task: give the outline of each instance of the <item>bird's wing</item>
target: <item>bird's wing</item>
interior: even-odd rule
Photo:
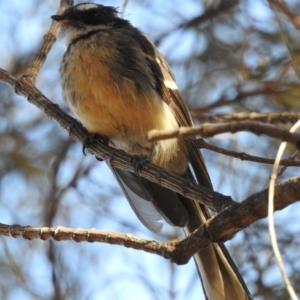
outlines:
[[[160,231],[163,225],[161,221],[163,219],[173,226],[183,227],[187,224],[189,216],[180,198],[181,196],[172,191],[152,182],[139,178],[136,174],[120,169],[113,168],[108,164],[111,168],[111,169],[123,191],[133,210],[141,222],[150,230],[156,233]],[[170,214],[170,207],[172,208],[172,212]]]
[[[225,246],[221,244],[212,244],[195,255],[196,262],[201,275],[203,285],[206,295],[210,299],[228,300],[231,299],[252,299],[249,291],[246,285]],[[155,60],[146,54],[150,65],[156,80],[157,90],[163,99],[173,111],[179,126],[193,126],[192,120],[186,105],[179,92],[173,75],[167,63],[156,49]],[[190,139],[186,139],[186,143],[191,167],[193,171],[187,172],[195,174],[197,183],[207,188],[213,189],[211,181],[203,158],[199,150]],[[204,206],[192,201],[188,199],[184,199],[184,203],[189,215],[189,221],[184,230],[189,234],[204,224],[209,216],[207,211]]]

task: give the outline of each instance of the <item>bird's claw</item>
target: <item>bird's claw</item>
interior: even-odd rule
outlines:
[[[84,140],[82,150],[83,154],[86,155],[85,151],[87,147],[98,141],[100,141],[108,145],[108,139],[100,135],[95,133],[92,133]],[[96,156],[96,159],[99,161],[103,161],[103,159]]]

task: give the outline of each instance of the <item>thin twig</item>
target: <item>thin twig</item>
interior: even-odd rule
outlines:
[[[202,113],[198,114],[193,111],[191,111],[192,116],[197,119],[201,123],[207,122],[214,123],[223,123],[235,121],[247,121],[247,120],[272,124],[279,123],[287,124],[288,123],[293,123],[297,122],[300,118],[300,113],[296,112],[282,112],[260,113],[254,112],[248,113],[242,112],[230,114],[214,114]]]
[[[249,161],[259,163],[274,165],[275,159],[269,159],[251,155],[244,152],[238,152],[225,149],[211,144],[202,139],[196,139],[195,143],[199,149],[205,149],[231,157],[237,158],[243,161]],[[299,167],[300,165],[300,161],[298,161],[292,160],[297,157],[292,156],[292,157],[288,159],[280,160],[279,165],[285,166],[285,168],[288,167]]]
[[[176,130],[164,130],[153,130],[148,133],[148,140],[153,141],[178,137],[193,137],[199,135],[204,138],[205,137],[211,137],[223,133],[236,133],[241,131],[245,131],[253,133],[257,135],[263,134],[274,138],[294,144],[298,147],[298,143],[300,143],[300,134],[292,133],[287,130],[282,129],[272,125],[249,121],[245,121],[241,122],[233,122],[222,124],[204,124],[200,126],[196,127],[181,127]]]
[[[274,201],[275,187],[275,183],[277,176],[276,172],[277,172],[279,162],[281,158],[287,143],[286,142],[282,142],[279,148],[276,156],[274,165],[272,170],[270,182],[269,186],[268,207],[268,221],[270,237],[272,246],[275,256],[278,265],[285,284],[289,294],[293,300],[297,300],[298,298],[291,284],[285,271],[283,262],[277,242],[275,227],[274,218]],[[290,130],[290,132],[295,132],[300,125],[300,119]]]
[[[126,8],[129,2],[129,0],[124,0],[122,6],[121,13],[121,17],[124,18]]]
[[[52,46],[56,40],[57,37],[59,33],[60,28],[60,24],[57,22],[52,22],[52,24],[48,32],[44,35],[43,39],[44,41],[41,48],[37,54],[34,61],[30,67],[27,70],[23,77],[30,77],[33,82],[35,82],[37,77],[38,73],[43,65]],[[61,0],[59,8],[57,12],[57,14],[61,14],[68,6],[73,5],[73,0]]]
[[[256,89],[258,90],[244,91],[239,91],[233,98],[229,99],[223,96],[221,98],[214,102],[202,107],[196,109],[192,111],[192,115],[199,115],[203,113],[212,109],[221,107],[225,106],[228,107],[235,104],[239,103],[245,99],[249,97],[251,97],[261,95],[276,95],[281,94],[286,92],[286,89],[278,89],[278,83],[274,82],[263,82],[264,86],[261,88]]]
[[[276,0],[268,0],[268,1],[272,7],[273,6],[277,8],[288,17],[293,24],[297,29],[300,29],[300,17],[292,12],[283,2]]]
[[[213,4],[206,8],[205,12],[201,15],[194,18],[188,21],[185,21],[179,24],[174,28],[160,35],[160,36],[156,41],[155,39],[155,44],[158,45],[164,38],[170,34],[170,32],[174,32],[176,30],[183,28],[195,28],[199,26],[206,21],[216,17],[220,14],[225,13],[237,5],[238,1],[239,0],[233,0],[229,1],[220,1],[218,4],[214,3]]]
[[[295,159],[299,156],[300,152],[299,150],[297,150],[289,157],[288,161],[291,162],[289,163],[296,162]],[[286,166],[286,165],[282,167],[279,171],[277,175],[277,177],[281,176],[284,173],[288,166]],[[279,165],[283,165],[281,164],[282,160],[281,162],[280,160]],[[298,161],[297,163],[299,163]]]
[[[290,58],[291,65],[298,79],[300,79],[300,74],[298,64],[298,60],[294,58],[293,51],[291,44],[287,35],[284,31],[283,25],[277,13],[275,11],[275,15],[279,28],[279,32],[282,40],[284,44],[285,45]],[[272,1],[276,2],[278,1],[274,0]],[[298,18],[299,19],[300,21],[300,18]],[[300,26],[300,23],[299,24]]]

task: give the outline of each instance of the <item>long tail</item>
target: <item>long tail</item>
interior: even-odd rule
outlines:
[[[195,256],[195,260],[202,279],[202,283],[207,299],[214,300],[245,300],[252,299],[247,287],[232,260],[227,250],[223,244],[212,244],[198,252]],[[206,217],[203,212],[203,208],[196,203],[190,202],[186,205],[186,207],[189,213],[190,220],[188,224],[185,228],[186,233],[189,234],[205,222]]]
[[[215,243],[210,245],[206,248],[198,252],[195,256],[196,263],[201,276],[203,288],[207,299],[212,300],[245,300],[252,299],[251,295],[244,281],[226,248],[224,244],[221,243],[217,244]],[[193,142],[188,140],[186,141],[189,151],[191,165],[198,182],[203,186],[212,189],[212,185],[201,154]],[[189,220],[188,224],[185,228],[186,233],[189,234],[201,226],[206,221],[209,216],[204,206],[192,201],[183,201],[184,204],[189,215]]]

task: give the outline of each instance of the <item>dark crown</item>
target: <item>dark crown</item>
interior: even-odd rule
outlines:
[[[90,25],[92,26],[104,24],[102,25],[113,25],[120,24],[128,21],[123,20],[117,17],[118,10],[114,7],[91,3],[82,3],[77,5],[69,7],[70,8],[66,9],[60,17],[62,19],[67,19],[71,21],[70,23],[74,26]],[[57,18],[53,18],[58,20],[59,18],[55,16]]]

